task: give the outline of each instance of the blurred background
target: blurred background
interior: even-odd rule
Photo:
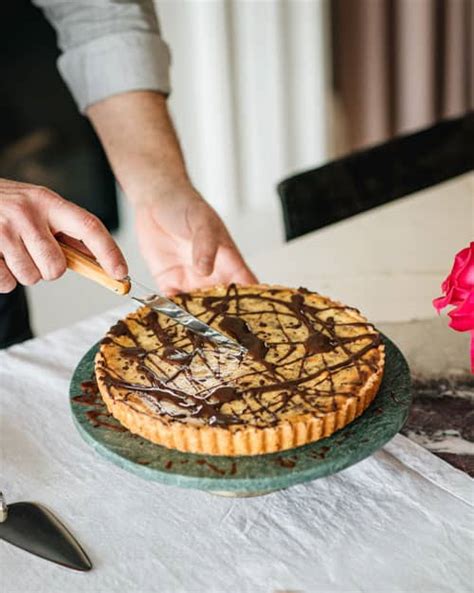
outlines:
[[[172,90],[170,105],[193,180],[200,191],[221,214],[247,258],[254,258],[284,242],[284,229],[275,184],[291,174],[320,165],[335,158],[468,112],[474,105],[474,3],[466,0],[160,0],[156,2],[163,35],[172,51]],[[17,0],[2,7],[0,64],[4,79],[0,93],[0,176],[48,186],[98,214],[114,232],[127,257],[133,277],[151,283],[134,241],[132,215],[116,186],[103,154],[87,121],[80,116],[56,69],[57,52],[54,31],[28,0]],[[57,283],[42,283],[29,290],[34,329],[38,335],[119,304],[119,298],[69,273]],[[440,257],[419,258],[419,277],[430,277],[430,290],[446,276],[454,253],[463,247],[473,223],[473,197],[468,195],[452,209],[444,197],[431,201],[428,217],[444,219],[449,212],[451,227],[462,229],[460,236],[444,238]],[[427,202],[412,201],[398,215],[400,220],[416,221],[412,230],[427,217]],[[382,250],[371,258],[371,271],[387,270],[387,253]],[[391,273],[403,272],[408,263],[389,255]]]

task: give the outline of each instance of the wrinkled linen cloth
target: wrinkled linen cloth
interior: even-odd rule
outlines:
[[[260,497],[235,499],[148,482],[113,465],[93,451],[76,432],[69,409],[68,388],[73,370],[85,352],[126,309],[122,307],[70,327],[0,352],[1,470],[0,486],[9,501],[32,500],[48,506],[65,522],[89,553],[95,569],[87,573],[78,573],[41,560],[0,540],[0,592],[5,593],[95,593],[132,592],[269,593],[276,591],[333,592],[453,592],[460,593],[473,591],[473,480],[400,435],[371,457],[333,476]]]

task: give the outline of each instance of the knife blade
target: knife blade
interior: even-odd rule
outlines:
[[[128,294],[132,299],[161,313],[181,324],[194,333],[219,345],[244,353],[246,349],[235,341],[206,324],[194,316],[171,300],[162,295],[154,293],[136,281],[129,279],[131,284],[130,290]]]
[[[148,288],[129,277],[122,280],[116,280],[107,275],[98,262],[74,247],[58,239],[59,244],[66,258],[68,268],[123,296],[127,295],[134,300],[155,310],[167,316],[196,334],[221,346],[228,348],[240,354],[245,354],[248,350],[240,344],[197,318],[168,298]]]
[[[7,505],[2,493],[0,491],[0,539],[37,556],[68,568],[80,571],[89,571],[92,567],[92,563],[84,550],[68,529],[64,525],[53,513],[41,505],[29,502],[19,502]]]

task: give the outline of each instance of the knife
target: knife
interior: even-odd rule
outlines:
[[[138,302],[174,320],[196,334],[221,346],[231,349],[238,354],[245,354],[247,349],[232,339],[206,324],[166,297],[146,287],[129,277],[122,280],[113,279],[106,273],[96,260],[58,238],[59,244],[66,258],[68,268],[96,282],[120,295],[126,295]]]
[[[19,502],[7,505],[2,493],[0,491],[0,538],[9,543],[30,553],[68,568],[81,571],[87,571],[92,568],[92,564],[86,553],[70,532],[52,512],[36,503],[26,502]]]

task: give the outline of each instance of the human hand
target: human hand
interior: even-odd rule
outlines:
[[[54,236],[60,232],[81,241],[102,266],[108,274],[117,279],[123,278],[127,273],[127,265],[120,250],[102,223],[91,213],[64,199],[54,192],[46,188],[4,179],[0,179],[0,293],[10,293],[17,284],[32,285],[41,279],[52,280],[59,278],[66,271],[66,261],[63,253]]]
[[[256,278],[248,268],[220,218],[194,189],[187,173],[183,155],[167,107],[166,96],[154,91],[134,91],[114,95],[89,106],[87,112],[102,142],[123,192],[134,206],[136,214],[136,228],[141,251],[160,290],[170,294],[216,284],[233,282],[245,284],[256,282]]]
[[[257,279],[246,264],[222,221],[213,209],[193,189],[187,188],[167,196],[160,196],[160,200],[141,203],[136,206],[136,228],[140,247],[144,258],[158,286],[162,292],[169,294],[222,283],[227,284],[232,282],[244,284],[256,283]]]

